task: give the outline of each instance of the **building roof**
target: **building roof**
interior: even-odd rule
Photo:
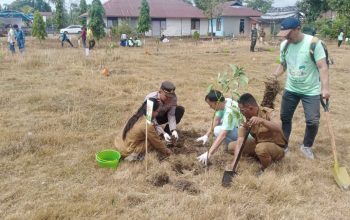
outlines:
[[[262,15],[262,13],[254,9],[243,6],[236,1],[230,1],[222,4],[222,6],[220,6],[222,9],[223,10],[221,14],[222,16],[226,16],[245,17],[258,17]]]
[[[7,10],[9,11],[0,11],[0,17],[3,18],[22,18],[22,20],[27,21],[31,21],[30,17],[21,12],[17,11],[13,11]]]
[[[262,15],[261,14],[261,19],[264,20],[281,20],[289,17],[293,17],[297,15],[298,14],[298,10],[297,7],[291,6],[287,7],[284,7],[272,8],[266,13]]]
[[[191,5],[186,3],[181,0],[147,0],[150,8],[150,16],[153,18],[206,18],[206,17],[201,10]],[[103,4],[107,17],[138,17],[141,5],[141,0],[110,0]]]
[[[42,16],[51,17],[53,16],[53,12],[40,12],[40,13]]]

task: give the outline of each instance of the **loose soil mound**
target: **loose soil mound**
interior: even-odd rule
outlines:
[[[194,184],[194,183],[184,179],[179,179],[175,181],[173,185],[174,185],[175,188],[181,191],[185,191],[191,194],[196,194],[200,193],[200,191]]]
[[[155,173],[147,178],[148,182],[149,182],[153,185],[159,187],[163,187],[161,186],[165,185],[169,183],[169,176],[166,172],[162,171]]]
[[[261,103],[261,106],[270,108],[274,109],[274,102],[277,95],[281,90],[281,87],[278,81],[276,80],[271,80],[273,81],[269,81],[265,82],[265,89],[263,99]]]
[[[195,160],[191,160],[187,158],[174,157],[170,161],[173,172],[174,171],[178,174],[184,174],[186,170],[187,171],[193,172],[193,175],[197,175],[201,173],[203,173],[204,169],[201,165],[200,163]]]
[[[200,152],[200,148],[203,148],[203,145],[200,143],[195,141],[200,135],[199,133],[193,130],[189,130],[187,131],[180,131],[179,134],[179,140],[175,143],[173,145],[172,151],[176,154],[183,154],[187,155],[192,153],[196,153]]]

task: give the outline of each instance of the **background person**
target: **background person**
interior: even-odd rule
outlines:
[[[60,36],[61,40],[61,46],[63,47],[64,46],[64,42],[68,42],[72,48],[73,46],[73,45],[70,40],[68,34],[65,32],[63,32],[63,34],[62,32]]]
[[[275,79],[286,71],[287,73],[287,79],[284,93],[282,97],[281,110],[280,116],[282,121],[282,128],[285,136],[288,142],[292,128],[292,119],[296,108],[301,100],[304,110],[306,125],[303,143],[300,147],[301,152],[309,159],[314,159],[314,155],[311,147],[312,147],[319,128],[320,112],[320,93],[324,99],[330,98],[328,66],[326,62],[326,55],[320,41],[317,42],[314,53],[315,63],[310,56],[310,46],[313,40],[313,36],[301,33],[300,20],[293,18],[287,18],[281,22],[281,30],[278,35],[287,39],[281,43],[280,50],[280,56],[281,64],[279,64],[272,76]],[[305,53],[305,57],[300,55]],[[286,51],[284,50],[288,46]]]
[[[7,40],[9,47],[9,49],[13,55],[15,52],[15,43],[16,39],[15,37],[15,33],[12,27],[12,25],[8,25],[8,31],[7,38],[8,36]]]
[[[233,110],[233,106],[238,107],[237,102],[229,98],[225,98],[221,92],[217,90],[212,90],[206,95],[205,100],[208,104],[210,108],[217,112],[215,120],[217,124],[214,128],[214,134],[216,138],[208,151],[197,157],[198,161],[206,165],[208,161],[214,154],[220,146],[223,141],[226,145],[233,141],[237,140],[238,130],[237,126],[238,122],[232,118]],[[207,134],[202,137],[198,138],[197,141],[203,141],[204,144],[208,139],[208,131]]]
[[[86,27],[84,26],[80,29],[82,30],[81,34],[78,39],[78,41],[81,37],[82,40],[83,48],[86,48],[86,42],[87,36]]]
[[[260,43],[265,44],[265,38],[266,34],[263,27],[262,26],[260,33],[259,32],[260,38]]]
[[[95,44],[95,42],[93,32],[91,28],[88,28],[87,31],[87,37],[89,48],[88,46],[89,50],[92,50],[94,48]]]
[[[125,126],[123,130],[122,136],[123,144],[116,143],[116,147],[117,149],[125,160],[130,161],[142,160],[144,156],[146,149],[146,128],[145,130],[147,101],[146,99],[144,102],[134,115],[129,119]],[[167,156],[171,155],[172,151],[165,146],[158,135],[154,126],[147,123],[147,131],[148,151],[154,150]],[[157,99],[152,98],[148,99],[153,102],[152,117],[153,119],[157,116],[159,108],[159,103]]]
[[[15,30],[15,35],[17,42],[18,47],[20,52],[23,53],[24,53],[25,49],[25,35],[22,29],[16,24],[13,26]]]
[[[175,93],[176,86],[172,82],[168,81],[163,81],[159,91],[153,92],[147,95],[145,99],[153,98],[157,99],[160,105],[158,114],[153,121],[157,131],[158,135],[162,136],[166,142],[170,143],[173,138],[178,139],[179,137],[176,128],[177,125],[181,120],[185,111],[184,107],[177,105],[177,97]],[[164,130],[161,125],[166,124]]]
[[[338,36],[338,47],[340,47],[343,41],[344,35],[343,30],[340,30],[340,32]]]
[[[256,24],[253,24],[251,32],[251,39],[250,52],[254,52],[255,51],[255,47],[258,36],[258,33],[256,28]]]

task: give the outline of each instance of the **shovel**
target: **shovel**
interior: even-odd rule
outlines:
[[[237,166],[244,148],[249,135],[251,130],[251,128],[249,128],[245,135],[244,139],[239,152],[237,156],[237,158],[233,167],[232,171],[224,171],[223,177],[222,180],[222,186],[225,187],[229,187],[231,185],[232,179],[233,177],[237,175],[236,170]]]
[[[325,112],[328,129],[331,137],[331,142],[334,159],[334,166],[332,172],[335,180],[339,187],[344,190],[348,190],[350,186],[350,178],[348,173],[346,169],[346,167],[341,167],[339,166],[337,157],[336,153],[336,149],[335,138],[332,126],[331,127],[329,108],[329,101],[330,100],[326,99],[326,104],[323,100],[322,96],[321,95],[320,100]]]

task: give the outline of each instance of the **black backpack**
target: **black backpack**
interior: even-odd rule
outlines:
[[[326,57],[326,62],[328,67],[328,69],[330,64],[333,64],[333,60],[329,58],[329,55],[328,50],[326,45],[323,41],[316,37],[313,37],[311,42],[309,52],[310,52],[310,56],[313,62],[316,64],[316,59],[315,61],[314,52],[316,47],[316,43],[317,45],[318,41],[320,41],[325,53]],[[285,71],[287,68],[287,64],[285,61],[285,59],[288,47],[289,47],[289,43],[287,41],[287,43],[283,49],[282,51],[282,55],[284,62],[281,62],[282,65]]]

